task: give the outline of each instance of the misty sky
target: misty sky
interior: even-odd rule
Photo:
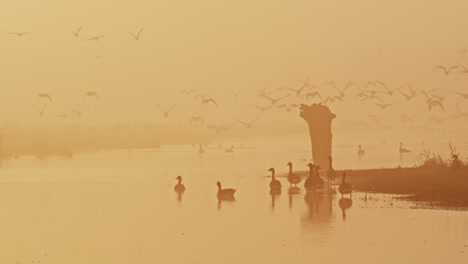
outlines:
[[[206,115],[218,121],[235,116],[249,120],[258,113],[247,104],[255,102],[264,106],[267,102],[251,96],[257,90],[267,86],[273,88],[284,86],[298,88],[309,75],[312,83],[321,84],[327,80],[334,80],[343,86],[349,79],[361,83],[380,78],[393,88],[407,81],[415,85],[421,81],[426,89],[453,89],[468,93],[468,74],[456,74],[446,77],[435,65],[454,65],[458,61],[468,66],[468,55],[460,51],[468,46],[468,1],[336,1],[263,1],[190,1],[94,0],[76,1],[54,0],[17,0],[0,2],[0,36],[0,66],[1,76],[0,121],[36,122],[41,121],[33,106],[37,93],[50,93],[54,99],[42,121],[54,121],[57,115],[81,106],[84,91],[97,91],[101,97],[101,103],[87,102],[86,109],[90,113],[86,118],[91,122],[116,121],[165,121],[154,105],[154,101],[169,107],[173,103],[179,103],[179,110],[174,112],[174,119],[186,118],[199,109],[199,104],[187,97],[180,97],[179,90],[192,88],[209,93],[220,102],[220,111],[204,110]],[[366,106],[352,100],[351,95],[348,102],[331,106],[332,110],[350,118],[364,114]],[[71,32],[83,24],[82,39],[105,34],[100,42],[83,41],[74,37]],[[416,105],[402,104],[405,109],[413,107],[415,111],[427,111],[423,102]],[[141,27],[145,27],[140,41],[133,40],[129,32],[137,32]],[[240,100],[234,101],[231,91],[241,91]],[[29,32],[21,38],[7,32]],[[391,102],[403,102],[402,97],[394,97]],[[289,117],[279,112],[281,119]]]

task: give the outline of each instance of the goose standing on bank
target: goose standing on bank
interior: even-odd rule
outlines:
[[[346,174],[347,173],[343,172],[342,182],[339,186],[338,190],[341,194],[343,198],[344,193],[345,194],[350,194],[350,198],[352,193],[353,189],[351,185],[345,181],[346,175]]]
[[[330,156],[328,157],[329,163],[329,167],[327,173],[327,177],[329,181],[334,183],[336,178],[336,172],[333,167],[332,164],[332,157]],[[318,177],[318,174],[317,175]]]
[[[174,191],[178,193],[183,193],[185,190],[185,186],[181,183],[182,179],[182,177],[180,176],[177,177],[174,179],[178,180],[178,182],[174,187]]]
[[[410,153],[411,151],[402,147],[403,143],[401,142],[400,141],[399,153],[401,154],[406,153]]]
[[[218,190],[217,195],[219,199],[234,199],[234,194],[236,191],[236,189],[222,189],[221,184],[219,181],[217,182]]]
[[[270,189],[273,190],[281,190],[281,188],[282,186],[280,181],[275,178],[275,169],[273,168],[271,168],[267,171],[270,171],[272,174],[272,178],[270,184]]]
[[[299,175],[295,174],[292,173],[292,164],[293,163],[289,162],[287,164],[289,167],[289,173],[287,177],[288,182],[290,183],[290,187],[292,187],[292,184],[294,184],[296,188],[298,186],[296,186],[301,180],[301,179]]]

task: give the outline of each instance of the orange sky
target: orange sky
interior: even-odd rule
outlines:
[[[35,122],[53,122],[57,115],[81,106],[83,92],[91,90],[98,92],[102,99],[100,104],[90,103],[87,121],[93,122],[114,121],[164,121],[152,104],[157,101],[164,105],[186,103],[174,114],[181,119],[200,109],[192,99],[180,97],[179,90],[190,87],[211,94],[222,103],[221,111],[204,113],[217,120],[234,115],[248,119],[256,114],[248,107],[248,103],[266,104],[263,100],[251,96],[254,91],[267,85],[272,88],[283,86],[298,88],[301,80],[311,76],[311,83],[322,84],[327,80],[333,80],[342,85],[349,80],[365,83],[370,80],[381,79],[394,88],[404,82],[423,83],[425,89],[436,88],[468,92],[468,75],[458,74],[447,77],[434,67],[439,64],[452,65],[458,60],[468,66],[468,54],[464,55],[460,50],[468,47],[468,1],[266,1],[126,1],[120,0],[106,1],[16,0],[0,3],[0,33],[0,68],[1,76],[0,121]],[[33,108],[36,95],[41,92],[50,93],[54,99],[42,121]],[[347,104],[332,106],[333,111],[349,117],[362,115],[368,106],[361,107],[350,99]],[[79,41],[70,33],[83,24],[82,38],[105,34],[100,42]],[[145,28],[140,41],[134,41],[128,32],[137,32],[141,26]],[[416,106],[410,104],[402,105],[405,109],[426,110],[423,103]],[[244,95],[239,101],[232,100],[232,91],[240,90]],[[18,37],[7,32],[28,31],[24,37]],[[403,102],[403,98],[399,97],[392,101]],[[279,112],[280,117],[289,117]]]

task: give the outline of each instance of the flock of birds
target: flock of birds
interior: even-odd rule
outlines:
[[[309,171],[309,175],[304,182],[304,187],[307,192],[317,192],[322,191],[325,185],[324,181],[320,176],[319,171],[322,167],[309,163],[308,165]],[[289,172],[287,176],[287,180],[290,185],[289,192],[295,193],[301,190],[297,186],[302,180],[300,175],[293,173],[292,163],[288,161]],[[227,188],[223,189],[221,184],[218,180],[217,185],[218,189],[217,196],[219,200],[233,200],[237,189]],[[271,172],[271,180],[269,184],[271,194],[281,194],[282,184],[275,176],[275,170],[272,166],[268,171]],[[350,184],[346,182],[346,173],[343,171],[342,181],[339,185],[338,190],[342,196],[346,194],[352,195],[353,188]],[[327,171],[327,177],[328,181],[332,186],[335,182],[336,176],[336,172],[333,168],[332,163],[332,158],[329,156],[329,167]],[[174,191],[180,195],[185,192],[186,188],[182,182],[182,176],[176,177],[177,183],[174,187]]]

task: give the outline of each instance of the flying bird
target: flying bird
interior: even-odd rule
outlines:
[[[444,71],[444,72],[446,76],[448,76],[452,70],[458,69],[458,66],[451,66],[448,68],[444,66],[439,65],[435,67],[441,69]]]
[[[277,106],[279,107],[278,108],[282,109],[286,109],[287,112],[290,112],[292,108],[296,108],[300,106],[301,105],[295,104],[288,104],[290,105],[285,104],[281,104]]]
[[[72,31],[72,33],[75,37],[79,37],[79,34],[83,27],[83,25],[81,25],[76,31]]]
[[[274,106],[275,105],[270,105],[265,107],[254,105],[252,103],[252,106],[257,108],[258,109],[262,112],[264,112],[270,108]]]
[[[191,125],[202,124],[204,123],[204,118],[200,116],[192,116],[189,120],[189,122]]]
[[[394,104],[384,104],[374,103],[374,105],[378,106],[383,110],[384,110],[390,106]]]
[[[453,92],[463,97],[463,99],[468,99],[468,94],[462,93],[455,91]]]
[[[251,121],[249,122],[240,121],[240,120],[233,118],[233,120],[243,125],[247,128],[252,128],[253,123],[262,115],[259,115]]]
[[[87,41],[100,41],[101,38],[105,36],[103,35],[98,35],[100,36],[95,36],[87,39]]]
[[[427,102],[428,104],[428,109],[430,110],[434,107],[440,107],[444,112],[445,110],[441,100],[432,99]]]
[[[172,110],[174,108],[178,105],[176,104],[175,104],[168,109],[167,110],[163,108],[156,103],[155,102],[156,107],[160,109],[163,113],[165,118],[168,118],[170,113]]]
[[[46,93],[42,93],[38,94],[38,95],[36,99],[36,103],[40,98],[45,98],[49,100],[50,103],[52,103],[52,100],[50,94]]]
[[[38,107],[35,103],[34,106],[40,115],[41,116],[43,116],[46,109],[48,105],[48,104],[43,105],[42,108]]]
[[[9,32],[9,34],[17,35],[18,37],[22,37],[29,32]]]
[[[202,104],[202,106],[210,103],[214,104],[215,106],[219,106],[218,105],[214,99],[210,97],[206,97],[201,100]]]
[[[313,92],[308,92],[305,96],[306,100],[309,100],[309,98],[319,97],[321,100],[322,98],[319,92],[317,91]]]
[[[330,96],[326,98],[325,99],[323,102],[325,104],[329,102],[333,103],[336,101],[334,100],[343,101],[343,99],[339,96],[338,96],[330,97]]]
[[[88,91],[90,92],[86,92],[83,97],[83,101],[88,97],[95,97],[99,102],[100,100],[100,99],[97,93],[93,91]]]
[[[141,28],[136,35],[132,33],[130,33],[133,37],[135,40],[140,40],[140,36],[144,28]]]
[[[217,134],[221,134],[219,133],[223,132],[230,130],[228,128],[224,126],[210,125],[209,124],[208,129],[216,131]]]
[[[468,68],[463,65],[457,61],[457,64],[463,69],[459,72],[467,74],[468,72]]]
[[[266,95],[262,95],[262,97],[268,99],[271,103],[272,104],[276,104],[277,102],[290,96],[290,94],[277,98],[272,98]]]

